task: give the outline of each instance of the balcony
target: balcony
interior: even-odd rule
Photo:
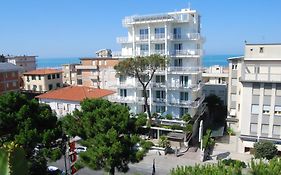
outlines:
[[[153,101],[153,103],[157,104],[161,104],[166,103],[166,98],[154,98]]]
[[[119,82],[117,85],[117,87],[122,88],[135,88],[136,86],[134,84],[130,84],[125,82]]]
[[[162,41],[165,40],[165,33],[159,33],[155,34],[150,36],[152,37],[150,37],[152,41],[160,41],[158,40]]]
[[[200,49],[189,49],[187,50],[173,50],[170,55],[173,56],[177,57],[188,56],[194,56],[198,57],[202,55],[202,50]]]
[[[87,70],[91,69],[95,69],[99,68],[95,65],[77,65],[76,67],[77,71],[79,69]]]
[[[122,54],[122,52],[120,51],[113,51],[112,53],[112,57],[115,58],[128,58],[132,57],[132,54]]]
[[[199,73],[201,69],[199,68],[201,67],[191,67],[175,66],[171,66],[167,67],[168,72],[171,73],[177,74],[186,73]]]
[[[173,106],[186,107],[193,108],[197,108],[201,105],[205,98],[204,94],[203,96],[199,97],[195,100],[194,101],[188,100],[172,99],[171,99],[167,102],[169,102],[169,105]]]
[[[190,90],[197,91],[201,89],[203,89],[201,88],[205,85],[203,83],[195,84],[187,85],[189,84],[179,83],[174,83],[170,84],[169,82],[168,87],[170,90],[180,90],[182,89],[185,90]]]
[[[151,82],[151,86],[157,88],[165,88],[166,87],[165,82]]]
[[[138,50],[140,51],[136,51],[136,56],[149,56],[149,51],[147,50],[142,51],[144,50]]]
[[[116,40],[116,42],[120,44],[124,44],[134,42],[132,40],[127,37],[117,37]]]
[[[144,101],[145,101],[144,97],[137,97],[137,98],[136,102],[140,104],[144,105]],[[150,102],[150,98],[148,98],[148,105]]]
[[[148,41],[149,37],[149,35],[148,34],[144,34],[142,35],[136,35],[135,37],[135,41],[145,41],[143,42]]]
[[[185,34],[170,34],[169,38],[172,40],[181,40],[179,41],[184,40],[199,40],[203,38],[201,37],[200,33],[187,33]]]
[[[113,97],[109,97],[109,101],[113,102],[124,103],[134,103],[135,102],[135,98],[134,97],[130,97],[116,96],[111,96]]]

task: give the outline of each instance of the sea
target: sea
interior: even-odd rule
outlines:
[[[79,63],[80,63],[80,59],[77,57],[70,57],[54,58],[38,57],[37,60],[37,67],[40,68],[60,68],[62,64]],[[208,67],[213,65],[217,65],[224,66],[224,67],[228,66],[228,62],[227,59],[231,57],[239,56],[238,54],[236,55],[206,55],[203,57],[203,61],[202,63],[204,67]]]

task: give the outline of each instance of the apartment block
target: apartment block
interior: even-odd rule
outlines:
[[[64,64],[62,65],[63,77],[63,84],[66,85],[77,85],[77,71],[76,66],[80,64]]]
[[[9,63],[0,63],[0,94],[2,94],[6,92],[13,91],[18,91],[19,89],[20,84],[19,71],[20,73],[22,69],[19,67],[13,64]]]
[[[228,125],[236,129],[238,136],[238,152],[246,152],[251,150],[255,142],[263,140],[271,141],[275,143],[279,151],[281,151],[281,70],[281,44],[246,44],[245,49],[245,56],[243,57],[229,59],[230,72],[229,77],[229,85],[230,93],[229,91]]]
[[[122,25],[128,29],[128,37],[118,37],[117,41],[123,49],[119,52],[112,52],[113,57],[117,57],[121,60],[131,57],[141,56],[145,56],[153,54],[160,54],[170,59],[169,64],[165,70],[158,70],[148,88],[149,100],[150,109],[154,112],[162,114],[172,114],[175,118],[179,118],[186,113],[189,113],[192,117],[200,115],[202,103],[204,99],[202,92],[202,79],[201,60],[203,52],[202,45],[205,39],[201,37],[200,24],[200,16],[195,10],[187,9],[183,9],[180,11],[170,13],[125,17]],[[121,76],[118,80],[117,87],[118,94],[111,100],[117,102],[128,105],[133,113],[139,113],[144,111],[144,99],[141,85],[136,78],[125,77]]]
[[[53,69],[38,69],[36,70],[30,71],[23,74],[24,87],[23,90],[32,92],[37,93],[42,93],[59,88],[60,88],[63,86],[62,77],[62,72],[61,70]]]
[[[227,92],[228,74],[228,68],[222,67],[224,66],[215,65],[204,69],[203,73],[202,74],[202,78],[204,83],[203,90],[203,94],[204,92],[205,96],[208,96],[212,94],[218,96],[222,101],[225,106],[227,105],[227,96],[228,90]]]
[[[118,63],[118,59],[109,57],[99,57],[95,58],[80,58],[81,62],[81,64],[80,65],[76,65],[77,75],[77,84],[80,85],[92,87],[96,88],[109,89],[116,89],[116,81],[117,83],[116,75],[116,71],[114,70],[114,66]]]
[[[23,72],[26,72],[31,71],[36,69],[36,56],[25,56],[27,55],[19,56],[13,56],[7,55],[9,56],[5,56],[6,61],[15,65],[22,67]]]

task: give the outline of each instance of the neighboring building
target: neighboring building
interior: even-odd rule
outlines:
[[[100,57],[96,58],[80,58],[81,62],[81,64],[76,66],[77,72],[77,84],[92,87],[106,89],[116,89],[116,81],[117,83],[116,75],[116,71],[114,70],[114,66],[118,63],[118,59],[114,58],[111,58]]]
[[[229,66],[230,70],[229,79],[229,89],[230,89],[228,102],[229,106],[228,110],[229,114],[228,119],[228,125],[235,128],[239,137],[238,142],[238,152],[246,152],[253,148],[255,142],[263,140],[268,140],[275,143],[279,151],[281,151],[281,70],[281,44],[246,44],[245,49],[245,57],[233,58],[229,59]]]
[[[22,69],[19,67],[13,64],[9,63],[0,63],[0,94],[2,94],[6,92],[13,91],[18,91],[19,89],[20,82],[19,73]]]
[[[25,55],[21,56],[5,56],[6,61],[15,65],[22,67],[23,72],[31,71],[36,69],[36,56],[28,56]]]
[[[219,97],[222,101],[225,106],[227,105],[227,97],[228,91],[227,93],[228,74],[228,69],[218,65],[214,65],[204,70],[204,71],[202,74],[202,78],[204,83],[203,92],[204,93],[206,97],[212,94],[213,94]]]
[[[99,57],[103,57],[107,58],[112,57],[112,51],[109,49],[102,49],[96,52],[98,58]]]
[[[62,88],[56,90],[45,93],[38,96],[35,98],[38,98],[40,103],[44,103],[50,105],[51,109],[56,112],[57,116],[60,117],[67,115],[65,114],[70,114],[76,109],[80,110],[80,102],[87,98],[90,99],[102,98],[106,99],[111,95],[115,93],[114,91],[104,89],[100,89],[82,86],[70,86]]]
[[[77,85],[77,73],[76,66],[80,64],[64,64],[62,65],[63,77],[63,84],[66,85]]]
[[[175,118],[179,118],[186,113],[189,113],[192,117],[200,115],[202,111],[200,109],[205,96],[202,93],[202,87],[201,66],[203,50],[202,49],[203,38],[201,37],[200,24],[200,16],[195,10],[183,9],[180,11],[163,14],[124,17],[123,26],[128,28],[128,37],[121,37],[117,38],[117,42],[121,44],[122,52],[113,52],[113,57],[117,57],[121,60],[131,57],[141,56],[145,56],[153,54],[159,54],[167,57],[170,61],[168,67],[164,70],[158,70],[148,88],[149,96],[149,103],[152,113],[168,114],[172,114]],[[117,85],[118,87],[118,95],[110,100],[128,105],[133,113],[139,113],[144,111],[144,98],[142,92],[142,87],[137,79],[128,77],[119,77]]]
[[[32,92],[37,93],[42,93],[59,88],[60,88],[63,86],[62,77],[62,72],[61,70],[53,69],[38,69],[36,70],[30,71],[23,74],[24,87],[23,90]]]

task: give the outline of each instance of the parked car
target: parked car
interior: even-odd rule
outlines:
[[[82,152],[86,152],[87,151],[87,147],[83,146],[77,146],[75,150],[75,152],[79,153]]]
[[[53,166],[48,166],[47,169],[47,174],[50,175],[62,175],[63,173],[64,172],[57,167]]]

